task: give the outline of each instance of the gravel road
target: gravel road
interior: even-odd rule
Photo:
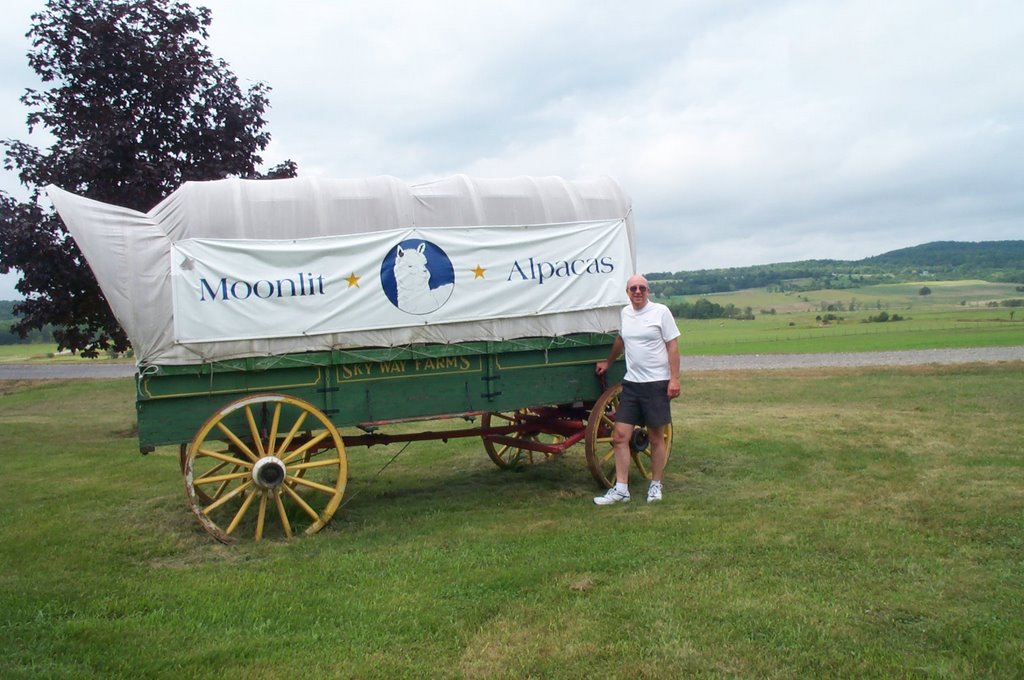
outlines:
[[[803,354],[724,355],[720,356],[682,356],[683,371],[705,371],[834,367],[883,366],[901,366],[934,364],[983,363],[1014,361],[1024,361],[1024,346],[1009,347],[913,350],[849,353]]]
[[[111,378],[130,377],[135,374],[135,367],[134,363],[80,362],[69,362],[65,363],[35,364],[0,363],[0,380],[41,380],[46,379]]]
[[[920,365],[927,364],[956,364],[960,363],[1024,361],[1024,346],[1011,347],[915,350],[853,353],[736,355],[708,356],[683,356],[682,361],[683,372],[839,367]],[[69,362],[50,364],[0,364],[0,380],[22,380],[131,377],[135,373],[134,364],[86,363]]]

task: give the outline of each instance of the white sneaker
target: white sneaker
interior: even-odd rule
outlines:
[[[600,505],[609,505],[617,503],[624,503],[630,501],[630,496],[628,492],[621,492],[612,487],[602,496],[598,496],[593,499],[595,504]]]
[[[650,503],[654,502],[658,502],[662,500],[662,488],[661,484],[654,484],[652,483],[649,487],[647,495],[647,502]]]

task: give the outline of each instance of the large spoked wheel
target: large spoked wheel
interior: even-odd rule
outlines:
[[[262,394],[233,401],[209,418],[188,447],[183,468],[186,491],[190,507],[204,529],[220,541],[227,543],[245,535],[258,540],[275,537],[290,538],[297,533],[314,534],[327,524],[339,506],[347,482],[347,459],[342,438],[335,427],[321,411],[304,400],[280,394]]]
[[[509,413],[503,412],[485,413],[482,417],[481,424],[484,431],[492,427],[515,426],[516,430],[500,440],[483,437],[484,448],[492,461],[500,468],[512,468],[551,460],[557,454],[525,448],[533,444],[556,445],[564,440],[564,436],[545,432],[531,428],[530,421],[537,418],[538,414],[533,409],[525,408]]]
[[[610,488],[615,482],[615,464],[612,437],[622,388],[620,384],[607,389],[595,403],[587,423],[585,449],[588,468],[597,483],[605,488]],[[651,454],[649,433],[646,427],[635,427],[630,440],[630,452],[635,468],[644,479],[651,479]],[[664,437],[667,451],[671,452],[672,440],[672,424],[666,427]]]

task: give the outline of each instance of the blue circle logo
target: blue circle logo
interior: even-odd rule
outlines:
[[[421,239],[407,239],[388,251],[381,265],[380,280],[386,296],[393,305],[404,312],[419,315],[428,314],[442,307],[453,294],[455,277],[453,265],[445,252],[435,244]]]

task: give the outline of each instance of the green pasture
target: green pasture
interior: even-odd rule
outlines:
[[[112,358],[105,354],[94,359],[87,359],[69,352],[58,352],[58,347],[56,343],[28,343],[22,344],[0,345],[0,363],[41,363],[105,361],[128,362],[133,360],[128,357],[120,357]]]
[[[681,352],[688,355],[719,354],[855,352],[889,350],[1006,346],[1024,345],[1024,307],[988,306],[1003,300],[1024,298],[1014,284],[994,284],[978,281],[956,281],[894,284],[839,290],[823,290],[800,293],[778,293],[760,289],[704,296],[723,306],[731,304],[740,309],[750,307],[755,318],[751,320],[714,319],[706,320],[681,319]],[[868,322],[870,317],[877,317],[881,312],[902,317],[900,321]],[[932,291],[928,296],[919,295],[919,290],[926,284]]]
[[[685,355],[851,352],[914,349],[1008,346],[1024,345],[1024,307],[1013,322],[998,316],[999,312],[983,309],[952,312],[899,312],[904,320],[881,323],[868,323],[862,320],[878,311],[836,312],[841,319],[824,323],[816,319],[821,313],[761,315],[750,321],[717,319],[707,320],[678,320],[681,331],[680,350]]]
[[[512,472],[493,467],[477,439],[414,443],[385,468],[398,446],[350,450],[349,500],[325,532],[293,541],[222,546],[200,531],[185,504],[175,448],[140,457],[134,437],[133,383],[129,380],[0,382],[0,469],[5,483],[0,513],[0,678],[283,678],[504,678],[853,677],[1016,678],[1024,675],[1024,486],[1024,364],[942,367],[706,373],[684,375],[684,396],[674,404],[676,435],[662,504],[647,506],[638,481],[629,505],[598,508],[590,500],[597,492],[578,449],[550,463]]]
[[[820,310],[821,303],[854,302],[866,309],[889,309],[895,311],[918,309],[947,309],[963,307],[982,307],[993,301],[1024,298],[1024,293],[1016,289],[1021,284],[1007,283],[995,283],[973,280],[927,281],[886,284],[840,289],[824,289],[800,292],[771,292],[766,289],[755,289],[702,296],[723,305],[731,303],[739,307],[752,306],[756,314],[762,309],[775,307],[779,313]],[[921,295],[920,290],[926,287],[931,291],[928,295]]]
[[[57,351],[57,344],[49,344],[31,343],[29,344],[20,344],[0,345],[0,362],[29,362],[48,358]]]

